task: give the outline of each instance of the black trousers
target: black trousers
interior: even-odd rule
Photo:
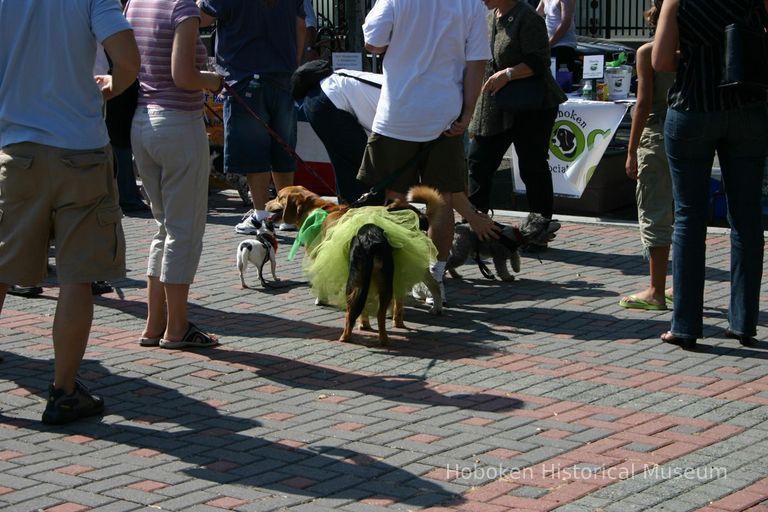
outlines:
[[[307,119],[325,147],[334,168],[338,199],[343,202],[350,203],[357,199],[370,188],[355,178],[360,168],[367,141],[367,136],[364,130],[353,115],[336,107],[317,84],[308,94],[303,103],[302,108]]]
[[[480,210],[486,212],[492,207],[490,200],[494,174],[498,168],[507,149],[514,143],[518,159],[521,178],[526,188],[526,194],[530,211],[539,213],[548,218],[552,217],[554,200],[552,178],[548,163],[551,134],[557,114],[558,107],[516,114],[514,125],[511,129],[492,136],[476,136],[471,140],[468,155],[470,201]]]

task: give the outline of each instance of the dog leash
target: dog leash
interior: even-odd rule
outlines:
[[[316,178],[321,183],[330,190],[336,190],[335,185],[331,186],[316,170],[300,157],[292,147],[281,138],[279,134],[275,131],[259,116],[253,110],[237,92],[235,89],[224,81],[222,82],[224,90],[246,109],[247,112],[262,125],[270,136],[291,156],[306,170]],[[206,103],[205,106],[220,122],[224,123],[223,117]]]

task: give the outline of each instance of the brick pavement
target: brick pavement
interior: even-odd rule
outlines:
[[[704,350],[692,354],[660,343],[657,336],[668,327],[670,313],[627,311],[616,305],[621,294],[638,290],[647,280],[635,226],[566,221],[553,247],[538,259],[524,256],[522,272],[514,283],[489,282],[473,267],[463,267],[464,281],[448,280],[450,307],[442,317],[431,317],[422,306],[406,308],[407,330],[393,329],[390,348],[379,348],[373,334],[357,334],[357,344],[339,344],[342,313],[313,305],[298,261],[286,262],[287,245],[278,253],[282,288],[241,290],[233,256],[239,238],[232,229],[243,209],[233,195],[214,194],[201,267],[193,292],[192,319],[223,337],[220,349],[192,352],[139,347],[137,339],[145,313],[143,269],[154,222],[148,218],[125,218],[130,276],[117,284],[117,292],[98,298],[93,331],[81,376],[107,400],[105,417],[53,429],[38,423],[52,366],[51,328],[57,290],[52,282],[41,299],[8,298],[0,322],[4,361],[0,368],[0,509],[18,511],[228,510],[357,511],[400,510],[466,511],[549,510],[567,511],[702,510],[713,511],[768,510],[768,342],[750,350],[723,338],[728,297],[728,237],[723,231],[709,233]],[[763,313],[758,337],[767,337]]]

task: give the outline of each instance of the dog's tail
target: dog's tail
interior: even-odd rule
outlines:
[[[238,246],[237,252],[236,263],[238,269],[241,273],[244,271],[245,261],[247,258],[241,257],[242,253],[247,251],[251,251],[253,248],[252,244],[248,241],[242,241]]]
[[[350,249],[350,262],[349,275],[346,288],[347,309],[351,326],[364,311],[372,281],[375,277],[382,277],[391,284],[394,274],[394,264],[392,252],[392,248],[385,235],[383,229],[373,224],[366,224],[360,228],[351,242]],[[381,273],[381,276],[375,276],[374,273]]]
[[[431,187],[423,185],[418,185],[413,187],[409,190],[407,199],[410,202],[422,203],[426,204],[426,214],[430,225],[435,225],[440,217],[449,213],[448,209],[442,197],[438,191]]]

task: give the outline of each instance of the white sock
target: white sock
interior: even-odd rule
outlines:
[[[259,221],[263,221],[271,216],[271,212],[269,212],[265,210],[254,210],[252,217]]]
[[[442,281],[446,266],[447,261],[438,261],[430,266],[430,272],[437,282]]]

